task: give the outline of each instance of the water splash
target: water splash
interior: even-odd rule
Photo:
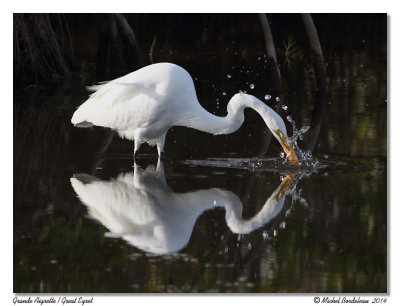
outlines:
[[[286,220],[290,215],[296,208],[296,205],[300,204],[306,209],[308,208],[308,204],[306,200],[302,196],[302,189],[298,188],[298,184],[303,178],[307,178],[312,175],[312,171],[298,170],[291,173],[296,175],[294,179],[290,186],[286,191],[286,201],[290,207],[285,211],[285,216],[278,226],[274,226],[274,227],[269,229],[268,230],[266,226],[270,223],[267,223],[262,232],[262,236],[263,240],[270,239],[274,237],[277,238],[281,231],[283,231],[287,228]],[[281,176],[281,181],[285,177]],[[268,235],[270,231],[271,235]]]
[[[295,179],[288,193],[291,197],[292,201],[291,207],[286,211],[286,215],[289,215],[292,208],[295,204],[297,202],[301,204],[306,208],[308,207],[308,203],[307,202],[302,196],[302,190],[301,188],[297,188],[297,184],[304,178],[308,178],[312,175],[311,171],[302,171],[297,174]]]
[[[293,130],[293,137],[288,137],[288,141],[292,144],[299,161],[299,165],[295,165],[291,163],[284,152],[280,152],[280,157],[274,158],[208,158],[204,160],[186,160],[181,163],[192,166],[200,166],[226,168],[232,168],[246,170],[250,170],[254,172],[269,172],[292,171],[309,171],[314,173],[329,166],[326,164],[328,156],[326,154],[323,160],[320,161],[312,156],[311,151],[305,151],[299,148],[297,141],[298,139],[303,140],[304,134],[308,132],[310,126],[304,126],[298,129],[294,120],[289,115],[285,118],[292,124]],[[245,92],[242,91],[238,91],[241,95]]]
[[[285,153],[279,157],[269,158],[262,158],[258,157],[254,158],[209,158],[201,160],[190,159],[181,161],[181,163],[191,166],[238,169],[261,173],[273,172],[272,173],[297,171],[301,170],[308,171],[314,173],[329,166],[325,162],[321,163],[311,158],[311,154],[306,159],[307,153],[302,154],[298,154],[299,160],[301,161],[301,165],[294,165],[287,159]],[[299,148],[296,152],[302,152]]]
[[[295,122],[289,114],[286,118],[292,125],[293,129],[293,133],[292,137],[289,137],[289,141],[292,143],[295,150],[297,154],[300,164],[300,165],[305,166],[312,169],[317,169],[319,165],[319,161],[318,160],[313,158],[311,152],[312,151],[303,151],[303,150],[299,148],[297,141],[298,139],[303,140],[303,135],[309,130],[310,126],[304,126],[299,129],[298,130]]]

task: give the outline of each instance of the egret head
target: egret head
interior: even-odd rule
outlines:
[[[287,135],[286,128],[283,120],[280,115],[267,105],[257,98],[251,95],[243,93],[233,95],[228,105],[228,114],[235,114],[236,117],[240,114],[241,121],[239,127],[243,121],[243,109],[247,107],[253,109],[259,113],[270,130],[274,136],[279,142],[287,155],[289,160],[294,164],[299,164],[297,156],[294,150],[293,145],[289,139]]]
[[[297,156],[293,147],[293,144],[287,135],[286,127],[283,120],[280,115],[270,108],[269,109],[267,125],[276,139],[278,140],[282,147],[284,151],[287,155],[290,162],[294,164],[299,164]]]
[[[289,160],[294,164],[299,164],[299,162],[296,154],[294,150],[292,142],[288,139],[287,135],[281,129],[277,129],[274,131],[277,136],[279,136],[277,138],[279,141],[284,151],[287,155]]]

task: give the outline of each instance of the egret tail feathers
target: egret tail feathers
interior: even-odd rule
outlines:
[[[102,82],[97,82],[99,83],[94,85],[88,86],[86,86],[86,89],[91,92],[95,92],[102,88],[103,87],[111,81],[104,81]]]
[[[87,121],[83,121],[74,125],[77,127],[83,128],[87,128],[93,126],[93,123]]]

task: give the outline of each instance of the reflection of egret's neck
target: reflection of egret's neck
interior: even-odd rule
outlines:
[[[215,188],[184,193],[175,193],[166,185],[163,166],[160,160],[156,168],[151,166],[142,171],[135,163],[133,173],[120,174],[117,178],[109,181],[102,181],[94,177],[85,175],[77,175],[71,178],[71,184],[81,200],[87,206],[90,216],[99,221],[110,230],[108,237],[121,237],[133,245],[143,250],[159,254],[178,251],[188,243],[196,220],[204,211],[218,207],[226,208],[226,223],[234,233],[249,233],[267,223],[280,212],[283,206],[287,192],[294,179],[295,175],[288,175],[265,203],[262,209],[253,217],[247,220],[243,220],[242,215],[243,206],[241,200],[232,192]]]
[[[247,220],[242,219],[242,204],[239,199],[236,201],[231,201],[225,206],[226,212],[226,220],[227,224],[232,231],[237,234],[245,234],[249,233],[271,221],[275,217],[276,217],[283,208],[286,196],[293,182],[296,175],[294,174],[289,174],[284,179],[280,185],[272,194],[265,203],[261,210],[253,217]]]

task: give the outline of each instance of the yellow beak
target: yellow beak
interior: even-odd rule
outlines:
[[[296,165],[300,163],[299,162],[296,154],[293,148],[293,147],[292,143],[288,142],[285,135],[278,129],[276,131],[281,141],[281,144],[291,163],[296,164]]]
[[[278,201],[286,194],[286,192],[291,186],[296,176],[296,174],[288,174],[283,180],[280,186],[279,187],[279,191],[275,198],[277,202]]]

